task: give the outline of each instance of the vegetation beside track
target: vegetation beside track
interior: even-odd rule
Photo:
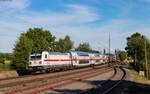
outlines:
[[[7,53],[3,54],[5,53],[0,53],[0,72],[5,71],[7,71],[12,70],[11,65],[13,57],[12,54]]]
[[[146,79],[144,76],[140,76],[139,73],[134,70],[131,70],[131,72],[134,76],[134,80],[133,84],[130,85],[124,89],[123,94],[149,94],[150,92],[150,80]]]
[[[11,64],[11,60],[4,60],[4,63],[0,63],[0,72],[6,71],[10,71],[15,69],[12,69]]]
[[[12,70],[11,65],[9,64],[0,64],[0,72],[4,71],[8,71]]]
[[[144,71],[148,74],[146,75],[148,79],[149,77],[150,79],[150,75],[148,75],[150,72],[150,40],[145,36],[139,33],[135,33],[131,35],[132,36],[127,37],[127,45],[125,49],[127,53],[127,55],[133,59],[133,63],[131,65],[132,69],[136,70],[137,72],[142,71]],[[147,60],[147,64],[149,65],[146,65],[146,62]],[[146,67],[147,66],[148,69],[146,69]]]
[[[143,76],[139,75],[139,73],[134,70],[131,70],[131,72],[135,77],[134,81],[137,83],[140,83],[147,84],[145,83],[150,84],[150,80],[147,79]]]

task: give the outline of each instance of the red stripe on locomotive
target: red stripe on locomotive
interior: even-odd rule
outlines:
[[[73,60],[67,59],[46,59],[44,60],[45,62],[50,61],[81,61],[94,60],[106,60],[104,59],[71,59]]]

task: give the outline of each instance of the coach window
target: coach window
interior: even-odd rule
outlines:
[[[45,58],[47,58],[47,54],[46,53]]]

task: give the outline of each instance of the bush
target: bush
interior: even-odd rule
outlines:
[[[4,60],[5,62],[4,58],[1,58],[0,56],[0,63],[3,64],[4,64]]]
[[[130,69],[134,69],[134,63],[132,62],[130,63],[128,63],[127,68]]]

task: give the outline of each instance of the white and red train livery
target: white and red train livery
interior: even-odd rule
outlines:
[[[44,70],[49,71],[53,69],[59,69],[70,68],[74,68],[90,66],[101,64],[106,62],[107,61],[107,57],[108,56],[104,55],[97,54],[84,52],[74,51],[69,51],[64,53],[56,52],[41,51],[41,52],[35,54],[31,54],[29,57],[29,62],[28,69],[34,71],[42,71]]]

